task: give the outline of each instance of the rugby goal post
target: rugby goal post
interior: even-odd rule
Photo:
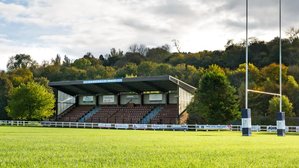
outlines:
[[[248,88],[248,36],[248,1],[250,0],[246,0],[246,62],[245,83],[245,108],[241,110],[242,116],[242,135],[245,136],[251,136],[251,110],[248,106],[248,93],[250,92],[260,94],[265,94],[279,97],[279,111],[277,114],[277,120],[276,124],[277,132],[277,136],[285,136],[285,114],[282,110],[282,53],[281,48],[282,50],[281,33],[281,0],[279,0],[279,93],[274,93],[262,91],[254,90]]]

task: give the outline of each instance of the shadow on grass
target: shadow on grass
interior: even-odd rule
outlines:
[[[256,133],[256,135],[277,135],[277,133],[275,132],[260,132]],[[299,136],[299,133],[292,132],[288,132],[287,134],[286,132],[286,136]]]

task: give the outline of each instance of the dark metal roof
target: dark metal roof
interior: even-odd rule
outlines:
[[[171,76],[154,76],[152,77],[145,77],[129,78],[107,79],[85,80],[63,81],[54,82],[50,82],[49,85],[50,86],[68,94],[72,95],[87,94],[117,94],[121,92],[132,92],[141,93],[147,91],[159,91],[163,92],[172,91],[176,91],[178,86],[187,91],[191,93],[195,92],[196,88],[178,79]]]

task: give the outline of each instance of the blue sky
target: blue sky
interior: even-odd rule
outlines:
[[[200,51],[205,49],[209,50],[224,49],[224,46],[229,39],[234,39],[235,42],[241,42],[245,37],[245,0],[214,0],[210,1],[202,0],[109,0],[32,0],[0,0],[0,69],[5,69],[7,61],[9,57],[19,53],[24,53],[29,54],[40,63],[44,60],[49,60],[58,54],[63,55],[67,55],[73,59],[80,57],[87,52],[92,52],[95,56],[108,53],[112,47],[126,51],[130,45],[135,43],[142,44],[151,47],[160,46],[164,44],[172,44],[173,39],[179,40],[181,46],[181,50],[195,52]],[[249,0],[250,6],[249,35],[262,40],[269,40],[278,35],[278,0]],[[291,27],[299,28],[299,23],[297,18],[298,14],[299,1],[295,0],[282,0],[283,4],[283,31],[285,32]]]

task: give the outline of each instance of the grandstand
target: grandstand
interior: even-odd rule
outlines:
[[[55,121],[76,122],[110,123],[154,124],[182,124],[186,122],[187,116],[186,107],[190,102],[196,89],[196,88],[186,83],[171,76],[156,76],[152,77],[144,77],[130,78],[110,79],[88,80],[65,81],[51,82],[49,84],[54,90],[56,99],[55,116]]]

